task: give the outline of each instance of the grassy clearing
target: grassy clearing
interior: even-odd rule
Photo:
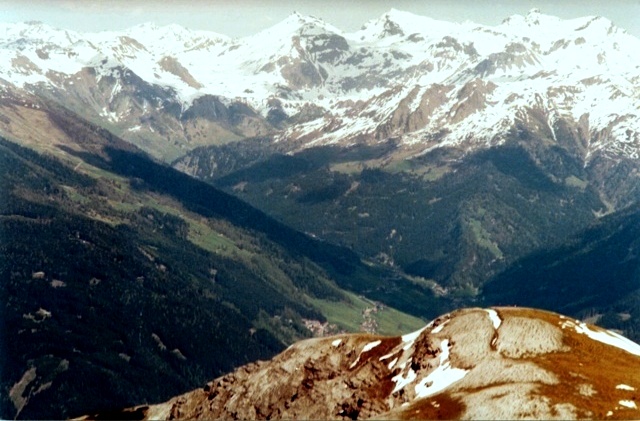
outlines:
[[[379,333],[387,335],[393,335],[404,334],[415,331],[422,328],[427,323],[424,320],[399,311],[393,308],[385,307],[378,319],[379,327]]]
[[[403,159],[404,160],[393,161],[385,167],[385,170],[389,172],[394,174],[402,172],[412,172],[413,167],[410,161]]]
[[[309,298],[309,301],[322,312],[330,323],[334,323],[340,328],[350,332],[359,332],[361,323],[363,322],[362,312],[370,305],[362,299],[349,293],[349,301],[332,301],[313,298]]]
[[[365,167],[363,163],[351,161],[347,162],[334,163],[330,164],[330,169],[331,171],[349,175],[355,174],[359,174],[363,169]]]
[[[138,211],[143,207],[149,207],[163,213],[179,217],[189,224],[188,239],[197,246],[209,251],[221,255],[242,257],[248,259],[254,254],[246,249],[240,249],[234,240],[230,239],[210,226],[207,220],[199,217],[183,208],[181,204],[173,199],[162,195],[144,191],[137,191],[131,188],[129,179],[120,176],[81,161],[76,166],[76,170],[100,181],[103,187],[110,192],[106,203],[115,211],[126,214],[132,214]],[[77,202],[85,204],[91,202],[90,198],[82,195],[75,188],[65,186],[65,191],[71,200]],[[93,218],[107,222],[113,225],[127,222],[123,219],[101,214],[88,215]]]
[[[365,309],[373,307],[374,303],[367,299],[348,292],[347,294],[349,301],[332,301],[313,298],[309,298],[309,301],[322,312],[330,323],[334,323],[340,328],[350,332],[357,332],[361,331],[361,325],[364,320],[363,315]],[[423,327],[427,323],[423,320],[386,306],[382,310],[371,314],[378,324],[378,333],[384,335],[389,335],[393,336],[414,331]]]
[[[74,187],[63,185],[62,187],[64,190],[68,198],[72,201],[76,203],[82,204],[86,204],[90,202],[89,198],[79,193]]]
[[[253,254],[248,251],[239,249],[236,243],[210,226],[206,218],[201,218],[182,208],[180,204],[166,197],[154,194],[144,194],[139,197],[137,202],[143,205],[157,210],[160,212],[176,216],[184,220],[189,226],[188,238],[190,242],[210,252],[221,255],[230,256],[233,254],[249,258]]]
[[[208,251],[218,254],[226,255],[230,254],[231,250],[235,250],[237,247],[232,241],[212,229],[205,222],[197,221],[193,219],[185,219],[189,226],[189,230],[188,239],[194,244]]]
[[[107,200],[110,206],[117,211],[128,213],[132,213],[137,211],[143,206],[138,203],[132,203],[121,201]]]
[[[126,192],[129,192],[128,186],[130,181],[124,177],[86,163],[85,161],[79,160],[75,165],[75,170],[79,172],[95,179],[106,180],[112,181],[114,186],[117,186],[125,189]],[[70,164],[76,161],[65,160]],[[121,187],[126,186],[128,187]]]
[[[490,235],[482,226],[481,222],[475,219],[471,219],[470,224],[471,229],[473,233],[477,244],[489,250],[496,258],[501,259],[503,258],[503,254],[495,242],[491,241]]]
[[[438,180],[451,171],[450,167],[446,165],[439,166],[422,166],[424,167],[414,169],[414,173],[422,176],[423,180],[431,182]]]
[[[585,190],[588,184],[589,183],[573,175],[571,175],[565,179],[565,184],[568,186],[577,188],[581,190]]]

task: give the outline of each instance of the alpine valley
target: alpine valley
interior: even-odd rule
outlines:
[[[314,417],[267,400],[292,398],[270,394],[263,407],[224,407],[229,381],[247,391],[283,367],[312,364],[313,381],[341,379],[354,369],[378,373],[353,380],[351,389],[387,392],[378,408],[349,403],[346,407],[322,409],[320,418],[415,417],[430,404],[429,417],[633,417],[638,378],[627,378],[618,365],[638,366],[638,358],[587,340],[581,333],[640,339],[640,41],[602,16],[564,20],[535,11],[509,17],[497,26],[444,22],[394,9],[349,34],[317,18],[296,14],[254,36],[235,39],[216,33],[147,23],[121,32],[79,33],[34,22],[0,25],[0,295],[3,303],[0,330],[0,419],[65,418],[100,413],[122,416],[116,409],[166,401],[217,378],[190,399],[128,410],[131,416],[224,417]],[[528,365],[521,393],[542,389],[530,412],[473,413],[466,410],[488,396],[480,387],[516,382],[494,376],[514,364]],[[470,372],[449,395],[420,402],[390,393],[410,376],[407,366],[428,376],[441,370]],[[460,327],[439,331],[433,322],[422,336],[431,354],[414,368],[405,354],[416,350],[403,335],[440,316]],[[611,357],[601,368],[616,371],[609,381],[569,366],[590,364],[600,352]],[[498,311],[505,322],[503,343],[496,344],[484,319]],[[581,397],[604,396],[606,402],[585,406],[555,386],[568,381]],[[397,381],[376,353],[382,349],[405,362]],[[516,346],[529,326],[542,326],[536,341]],[[511,304],[565,313],[570,318],[536,310],[512,310]],[[337,334],[338,339],[312,339],[286,348],[300,339]],[[365,370],[349,359],[359,348]],[[348,357],[329,356],[340,342]],[[584,324],[574,318],[601,325],[617,334]],[[495,309],[453,311],[480,305]],[[488,383],[473,383],[493,372]],[[453,366],[445,361],[450,344]],[[272,363],[245,364],[276,357]],[[332,390],[325,381],[318,390]]]

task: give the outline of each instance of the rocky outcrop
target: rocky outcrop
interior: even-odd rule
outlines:
[[[270,361],[249,364],[211,382],[204,387],[157,405],[144,405],[108,415],[150,419],[515,419],[637,419],[640,415],[637,392],[640,387],[640,346],[614,333],[554,313],[522,308],[501,307],[486,309],[464,309],[440,317],[419,331],[399,337],[385,337],[362,334],[340,335],[328,338],[306,340],[293,345]],[[82,417],[99,420],[107,414]]]

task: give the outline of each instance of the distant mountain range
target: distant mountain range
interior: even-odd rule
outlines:
[[[637,59],[640,41],[599,16],[565,20],[545,15],[534,9],[525,16],[513,15],[496,27],[470,23],[454,24],[392,10],[353,33],[346,33],[316,18],[294,14],[278,24],[254,36],[233,39],[211,32],[193,31],[174,25],[159,27],[147,23],[122,32],[78,33],[37,23],[2,24],[0,74],[3,82],[51,97],[109,125],[121,135],[162,156],[174,157],[198,144],[271,133],[290,150],[314,145],[368,143],[395,138],[407,155],[417,155],[439,147],[457,147],[469,150],[505,143],[511,134],[527,130],[555,142],[567,132],[575,138],[575,151],[586,165],[600,155],[638,158],[640,127],[638,122],[640,66]]]

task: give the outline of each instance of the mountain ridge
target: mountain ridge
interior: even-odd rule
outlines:
[[[586,165],[598,154],[614,157],[637,157],[640,129],[634,124],[640,104],[639,69],[633,52],[640,48],[640,42],[604,18],[590,17],[562,20],[533,10],[525,16],[515,15],[494,27],[470,23],[453,24],[394,10],[366,24],[364,29],[348,34],[316,18],[295,14],[256,35],[234,39],[173,26],[144,25],[124,31],[87,34],[59,31],[47,38],[52,29],[42,25],[31,31],[18,29],[28,25],[9,25],[1,49],[5,52],[3,80],[42,94],[53,90],[62,102],[79,101],[74,95],[84,96],[77,108],[90,107],[82,114],[105,117],[125,137],[140,144],[139,136],[153,137],[154,132],[170,130],[179,148],[191,149],[194,145],[180,115],[192,107],[196,99],[215,95],[223,104],[245,104],[253,110],[252,133],[244,126],[234,130],[241,138],[271,133],[291,150],[316,145],[373,142],[391,137],[399,139],[403,149],[413,156],[443,147],[485,148],[505,142],[505,135],[522,124],[553,140],[563,123],[579,134],[586,147],[582,155]],[[130,83],[114,72],[118,67],[134,73],[143,83],[160,88],[159,104],[180,110],[168,121],[159,121],[145,106],[130,98],[115,107],[113,100]],[[319,115],[302,122],[297,117],[311,106],[318,107]],[[105,77],[115,77],[105,85],[103,93],[88,92]],[[280,114],[281,127],[264,121],[270,115]],[[394,22],[395,33],[383,34],[389,22]],[[440,139],[430,136],[441,130]],[[95,75],[83,75],[89,68]]]
[[[210,418],[273,419],[563,419],[597,418],[602,419],[637,418],[638,371],[627,368],[640,365],[640,345],[616,334],[558,314],[527,308],[493,307],[488,309],[469,308],[442,315],[418,331],[398,337],[385,337],[369,335],[342,335],[298,342],[271,360],[248,365],[208,383],[203,387],[158,405],[143,405],[116,412],[86,416],[78,419],[100,419],[123,416],[138,419]]]

